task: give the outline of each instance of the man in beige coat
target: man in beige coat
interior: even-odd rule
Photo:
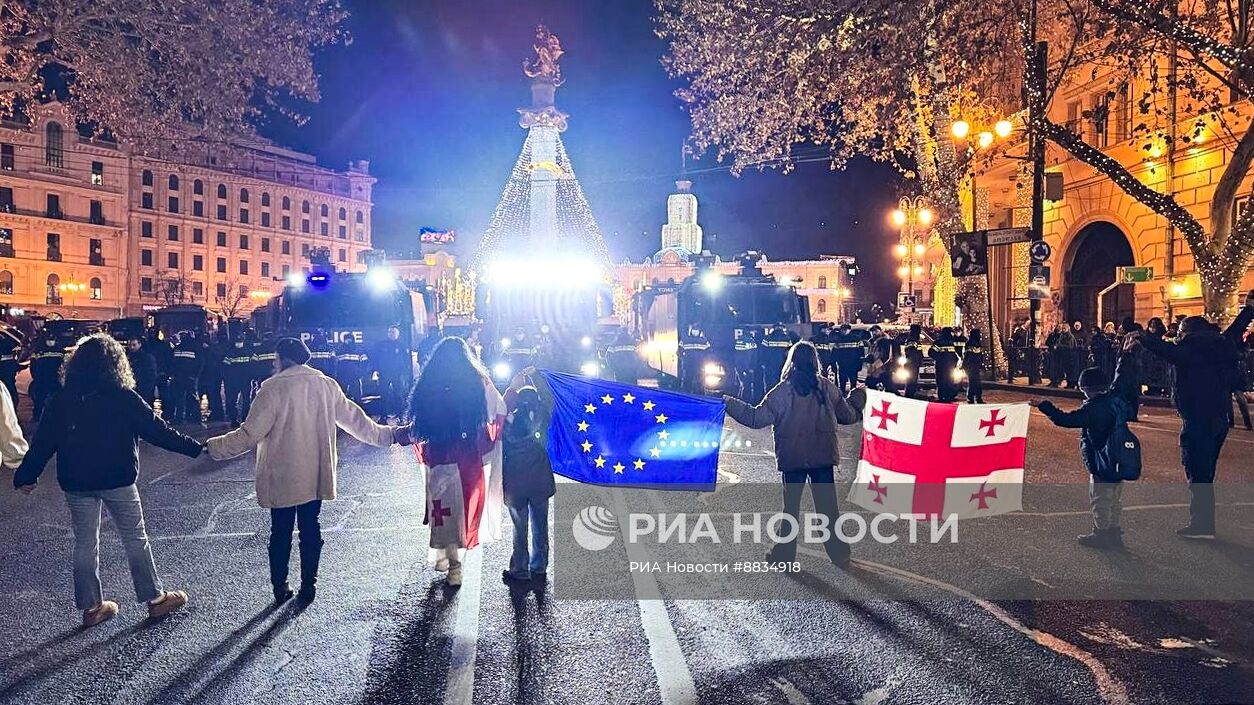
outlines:
[[[322,544],[318,519],[322,501],[336,499],[337,429],[343,429],[360,441],[384,448],[396,441],[397,429],[373,422],[360,407],[346,397],[338,383],[307,365],[311,352],[301,340],[285,337],[276,344],[275,374],[262,383],[244,423],[234,431],[207,440],[209,455],[218,460],[233,458],[256,448],[256,494],[259,505],[270,509],[272,522],[269,549],[270,574],[276,602],[284,602],[293,595],[287,580],[293,529],[298,524],[300,533],[301,586],[298,599],[306,603],[313,601]]]

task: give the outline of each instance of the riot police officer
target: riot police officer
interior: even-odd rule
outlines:
[[[150,407],[154,404],[158,375],[156,361],[144,346],[142,340],[136,339],[130,339],[127,345],[127,355],[135,382],[137,392]]]
[[[929,351],[929,356],[936,362],[936,377],[938,402],[952,402],[956,400],[960,388],[955,378],[955,372],[959,364],[959,360],[951,328],[946,327],[942,329],[936,340]]]
[[[368,357],[360,348],[353,336],[348,335],[336,350],[336,372],[337,378],[346,395],[355,402],[360,402],[363,395],[363,379],[365,375]]]
[[[273,374],[276,357],[275,348],[275,341],[272,334],[268,333],[252,347],[252,393],[255,398],[257,388]]]
[[[251,403],[252,368],[253,362],[253,342],[242,335],[231,341],[223,356],[223,378],[225,394],[225,402],[227,419],[233,427],[238,427],[241,421],[247,418]]]
[[[518,329],[508,341],[501,353],[502,360],[508,364],[513,374],[535,364],[538,351],[535,345],[530,338],[522,329]]]
[[[906,375],[904,394],[907,397],[914,397],[919,385],[919,376],[924,357],[921,342],[921,336],[922,330],[920,324],[911,324],[903,344],[903,356],[906,361],[904,368]]]
[[[171,423],[200,422],[199,401],[197,394],[197,384],[200,371],[200,347],[192,331],[183,331],[178,336],[178,341],[173,350],[173,364],[171,370],[170,394],[171,402],[170,407],[166,410],[166,415]]]
[[[702,370],[709,357],[711,345],[709,341],[701,330],[695,327],[690,327],[679,342],[679,372],[682,388],[698,394],[703,391],[702,376]]]
[[[638,381],[638,360],[636,347],[634,339],[625,329],[621,329],[606,350],[606,361],[616,381],[635,385]]]
[[[334,379],[336,375],[336,355],[322,330],[317,330],[308,342],[311,355],[309,365],[321,372],[326,376]]]
[[[219,422],[225,419],[225,410],[223,400],[223,359],[227,351],[226,341],[212,340],[207,340],[202,344],[200,353],[201,361],[201,369],[198,381],[198,393],[205,396],[208,401],[208,420],[212,422]]]
[[[736,339],[734,345],[733,358],[741,386],[741,399],[757,404],[764,393],[761,388],[760,367],[758,356],[759,347],[756,337],[756,331],[746,331]]]
[[[892,373],[896,358],[895,347],[892,340],[886,336],[880,326],[876,325],[870,328],[870,336],[866,344],[866,355],[864,359],[867,371],[866,387],[874,389],[879,389],[893,393],[898,389]]]
[[[403,414],[405,401],[411,383],[413,372],[413,361],[409,346],[400,340],[400,329],[392,325],[387,332],[387,337],[376,345],[369,357],[373,369],[378,374],[379,388],[382,405],[381,414],[385,416],[392,415],[399,416]]]
[[[861,368],[864,349],[861,337],[854,333],[850,324],[844,323],[839,330],[832,333],[831,342],[838,375],[837,382],[843,393],[847,393],[857,386],[858,372]]]
[[[34,420],[38,421],[41,417],[45,402],[61,388],[59,372],[66,353],[66,346],[54,335],[48,334],[42,336],[37,340],[30,356],[31,383],[28,391],[34,407]]]
[[[783,368],[786,362],[788,353],[794,342],[788,331],[781,324],[771,329],[762,340],[759,347],[759,357],[763,371],[764,387],[768,390],[780,381]]]
[[[144,347],[152,356],[155,362],[157,371],[157,395],[161,402],[162,409],[165,414],[169,414],[170,398],[170,377],[173,365],[173,347],[158,329],[151,329]]]
[[[836,364],[833,336],[834,334],[830,326],[821,326],[816,329],[810,338],[818,353],[822,375],[831,379],[835,380],[835,370]]]
[[[20,348],[17,341],[4,335],[0,340],[0,381],[7,389],[16,409],[18,401],[16,382],[16,376],[25,365],[20,360]]]

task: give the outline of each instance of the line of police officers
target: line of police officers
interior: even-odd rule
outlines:
[[[127,354],[136,383],[136,391],[152,406],[160,398],[163,417],[171,423],[199,423],[202,419],[201,399],[207,399],[208,421],[228,421],[235,427],[246,418],[258,386],[273,372],[275,338],[271,335],[260,336],[251,330],[228,339],[225,335],[216,340],[195,331],[183,331],[167,339],[152,329],[145,338],[127,341]],[[308,342],[311,352],[310,366],[339,381],[349,398],[363,403],[368,380],[377,380],[380,397],[379,416],[402,415],[413,373],[411,352],[400,339],[399,328],[390,328],[386,338],[367,351],[350,336],[334,349],[319,330]],[[25,354],[13,340],[0,343],[0,379],[16,402],[17,397],[16,376],[29,365],[31,381],[28,393],[33,402],[34,419],[38,419],[48,398],[60,388],[60,367],[81,334],[79,330],[37,336]]]

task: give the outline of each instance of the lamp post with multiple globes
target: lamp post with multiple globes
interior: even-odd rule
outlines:
[[[895,253],[901,263],[898,269],[898,275],[903,281],[906,293],[913,295],[915,277],[923,274],[923,257],[926,252],[926,240],[931,230],[935,215],[922,196],[904,196],[899,201],[898,207],[890,213],[891,222],[900,229],[900,239],[895,248]]]

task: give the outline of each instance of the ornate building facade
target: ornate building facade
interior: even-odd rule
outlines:
[[[285,275],[308,268],[310,251],[326,247],[338,268],[357,269],[359,253],[371,248],[371,191],[374,181],[365,162],[356,162],[343,173],[318,166],[312,156],[268,145],[222,148],[193,143],[140,154],[126,145],[80,137],[64,107],[53,102],[36,108],[30,124],[0,124],[0,306],[8,311],[100,319],[136,314],[171,304],[194,303],[227,315],[241,315],[280,289]]]

